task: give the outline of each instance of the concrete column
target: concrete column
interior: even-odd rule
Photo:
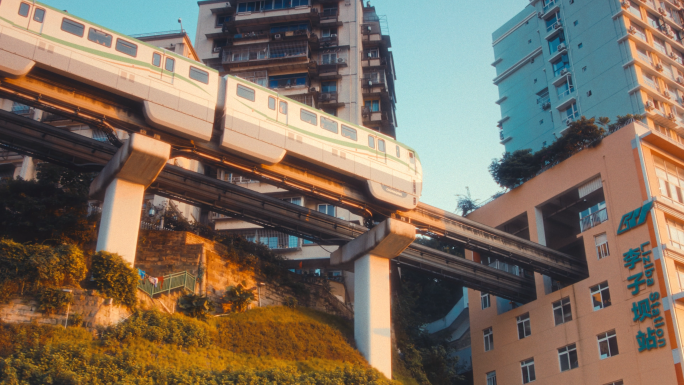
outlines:
[[[36,164],[33,158],[28,156],[24,156],[20,170],[20,171],[18,176],[24,180],[28,181],[35,179],[36,175]]]
[[[134,265],[138,234],[140,225],[141,213],[145,189],[154,181],[163,168],[170,155],[170,145],[139,134],[132,134],[92,183],[90,187],[90,198],[103,200],[102,213],[96,251],[106,251],[119,254],[132,265]]]
[[[345,269],[354,269],[354,333],[357,346],[371,366],[383,373],[387,378],[392,379],[391,309],[390,304],[390,260],[402,253],[415,239],[415,228],[409,224],[393,219],[387,219],[369,231],[335,251],[331,256],[331,266],[339,266]]]

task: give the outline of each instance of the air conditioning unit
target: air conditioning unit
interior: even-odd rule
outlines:
[[[341,63],[339,64],[345,63],[345,59],[343,58],[338,58],[337,61],[337,63]]]
[[[663,68],[662,64],[659,63],[655,65],[655,69],[658,71],[663,71],[664,68]]]
[[[674,114],[673,113],[669,113],[667,117],[668,117],[669,120],[675,120],[676,118]]]
[[[677,77],[676,82],[682,85],[684,85],[684,78],[682,77]]]
[[[217,53],[221,51],[221,47],[214,47],[213,50],[214,53]]]
[[[553,26],[554,29],[558,29],[562,27],[562,25],[560,21],[557,21]]]
[[[274,40],[275,39],[277,40],[282,39],[282,35],[280,34],[275,34],[274,36]]]
[[[645,109],[647,110],[651,110],[655,107],[654,106],[653,102],[649,101],[647,101],[645,105]]]
[[[544,14],[544,13],[540,11],[541,12],[538,12],[537,16],[539,17],[537,18],[542,18]]]
[[[637,33],[636,32],[636,29],[632,26],[630,26],[628,30],[628,33],[633,34]]]
[[[368,82],[368,86],[371,87],[373,86],[373,83],[370,79]]]
[[[658,11],[661,15],[666,16],[666,14],[665,10],[661,7],[660,8],[659,6]]]
[[[550,108],[551,107],[551,103],[549,102],[544,102],[541,107],[542,107],[543,110],[546,110]]]
[[[331,34],[330,37],[333,38],[337,38],[337,34]]]
[[[560,72],[560,76],[566,75],[569,74],[569,70],[566,68],[562,69]]]
[[[622,1],[621,4],[622,8],[628,9],[630,5],[628,1]]]
[[[675,52],[671,52],[668,54],[668,58],[669,57],[674,60],[676,60],[677,56],[673,53]]]
[[[366,30],[369,32],[373,31],[372,30],[372,27],[370,26],[366,26]]]
[[[567,47],[566,46],[564,43],[559,43],[561,44],[558,44],[557,48],[557,52],[560,52],[566,50]]]
[[[372,53],[370,52],[368,52],[368,57],[371,58],[372,58]]]
[[[318,92],[318,88],[314,86],[315,87],[310,87],[309,91],[312,92]]]
[[[671,95],[670,95],[669,91],[663,91],[663,95],[668,98],[670,98]]]
[[[573,118],[569,117],[570,118],[567,118],[565,122],[567,126],[571,125],[573,122],[574,121]]]

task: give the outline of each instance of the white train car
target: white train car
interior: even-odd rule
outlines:
[[[390,137],[362,126],[353,124],[278,94],[271,90],[233,76],[226,76],[224,101],[223,132],[221,140],[221,148],[266,164],[280,163],[286,153],[366,182],[370,193],[374,198],[405,209],[414,209],[420,197],[422,188],[422,168],[418,157],[414,150]]]
[[[146,120],[151,126],[170,131],[180,136],[194,140],[209,141],[212,133],[220,78],[217,71],[192,60],[108,29],[39,2],[16,0],[0,0],[0,75],[17,78],[25,75],[36,66],[117,94],[142,103]]]

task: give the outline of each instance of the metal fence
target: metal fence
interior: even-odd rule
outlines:
[[[256,45],[252,45],[245,47],[232,47],[223,51],[223,63],[251,61],[273,59],[293,57],[304,57],[308,56],[308,41],[294,41],[292,42],[273,43]]]
[[[581,228],[581,232],[583,232],[604,222],[608,220],[607,210],[605,208],[587,216],[582,218],[580,222]]]
[[[147,294],[151,297],[158,293],[169,292],[174,289],[182,288],[194,294],[195,293],[196,277],[185,271],[183,272],[175,273],[163,276],[163,280],[161,284],[154,285],[146,278],[138,281],[138,288]]]
[[[251,242],[264,244],[271,249],[276,250],[293,249],[301,247],[301,239],[297,237],[277,231],[268,229],[253,229],[249,230],[231,231],[231,233],[243,236],[249,241]]]

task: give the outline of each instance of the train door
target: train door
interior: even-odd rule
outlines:
[[[278,99],[277,121],[287,126],[289,122],[289,112],[288,108],[289,108],[288,102],[284,101],[285,100]]]
[[[161,56],[161,69],[162,67],[161,76],[161,80],[166,82],[170,84],[174,84],[175,79],[176,59],[167,54],[163,53]]]
[[[380,138],[377,138],[377,150],[376,152],[377,156],[377,160],[381,162],[386,164],[387,162],[387,148],[385,140]]]
[[[30,12],[30,18],[28,26],[29,30],[38,34],[42,34],[45,20],[46,12],[44,8],[33,6],[32,12]],[[26,4],[25,2],[21,5]]]
[[[377,160],[378,156],[377,151],[378,142],[376,137],[372,135],[368,135],[368,143],[369,151],[371,154],[370,159]]]

